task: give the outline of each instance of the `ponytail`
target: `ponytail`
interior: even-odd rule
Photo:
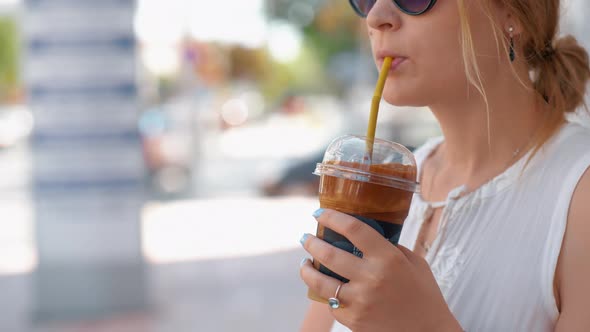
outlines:
[[[587,83],[590,78],[590,72],[589,57],[587,52],[584,48],[580,46],[575,38],[571,36],[566,36],[559,39],[555,42],[555,46],[548,46],[535,54],[535,58],[531,62],[532,67],[536,69],[537,73],[534,83],[534,87],[539,94],[548,102],[552,111],[564,114],[573,112],[579,107],[585,104],[584,99]]]

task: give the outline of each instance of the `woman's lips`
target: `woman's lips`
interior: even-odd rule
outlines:
[[[390,70],[389,71],[390,73],[395,71],[399,66],[407,60],[407,58],[403,57],[399,56],[401,57],[393,57],[393,59]],[[382,67],[384,60],[383,58],[380,58],[378,62],[380,68]]]
[[[392,60],[392,65],[390,71],[390,72],[395,71],[396,68],[404,62],[405,62],[406,58],[402,57],[397,57],[399,58],[394,58],[393,62]]]

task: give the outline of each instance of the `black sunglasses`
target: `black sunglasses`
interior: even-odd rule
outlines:
[[[436,0],[392,0],[399,9],[406,14],[411,15],[418,15],[422,14],[426,12],[432,8],[436,2]],[[358,15],[364,18],[368,15],[370,11],[373,7],[377,0],[349,0],[350,4]]]

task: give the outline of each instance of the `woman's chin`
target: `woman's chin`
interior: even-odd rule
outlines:
[[[414,96],[402,94],[394,93],[392,94],[388,93],[383,95],[383,99],[388,103],[395,106],[402,107],[423,107],[427,104],[425,99],[418,96]]]

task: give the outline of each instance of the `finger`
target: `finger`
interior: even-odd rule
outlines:
[[[428,265],[428,264],[425,259],[415,253],[409,249],[404,246],[400,245],[397,245],[397,247],[402,254],[414,265],[419,264]]]
[[[397,247],[400,251],[405,256],[410,260],[412,260],[416,254],[414,253],[409,249],[401,245],[398,245]]]
[[[326,302],[330,298],[336,296],[336,291],[339,285],[342,285],[338,293],[337,297],[341,304],[341,307],[345,307],[347,302],[346,299],[348,299],[352,296],[349,292],[347,298],[347,290],[345,290],[349,284],[344,284],[338,280],[325,275],[314,268],[309,259],[301,265],[300,274],[301,278],[308,287],[309,290],[321,298]]]
[[[344,213],[329,209],[319,209],[314,215],[319,223],[328,228],[344,236],[363,252],[364,256],[370,256],[375,254],[382,253],[385,248],[395,251],[399,253],[391,243],[372,228],[358,219]]]
[[[352,280],[358,279],[363,263],[362,259],[344,250],[338,248],[310,234],[304,235],[303,244],[304,249],[315,259],[332,271],[347,279]]]

